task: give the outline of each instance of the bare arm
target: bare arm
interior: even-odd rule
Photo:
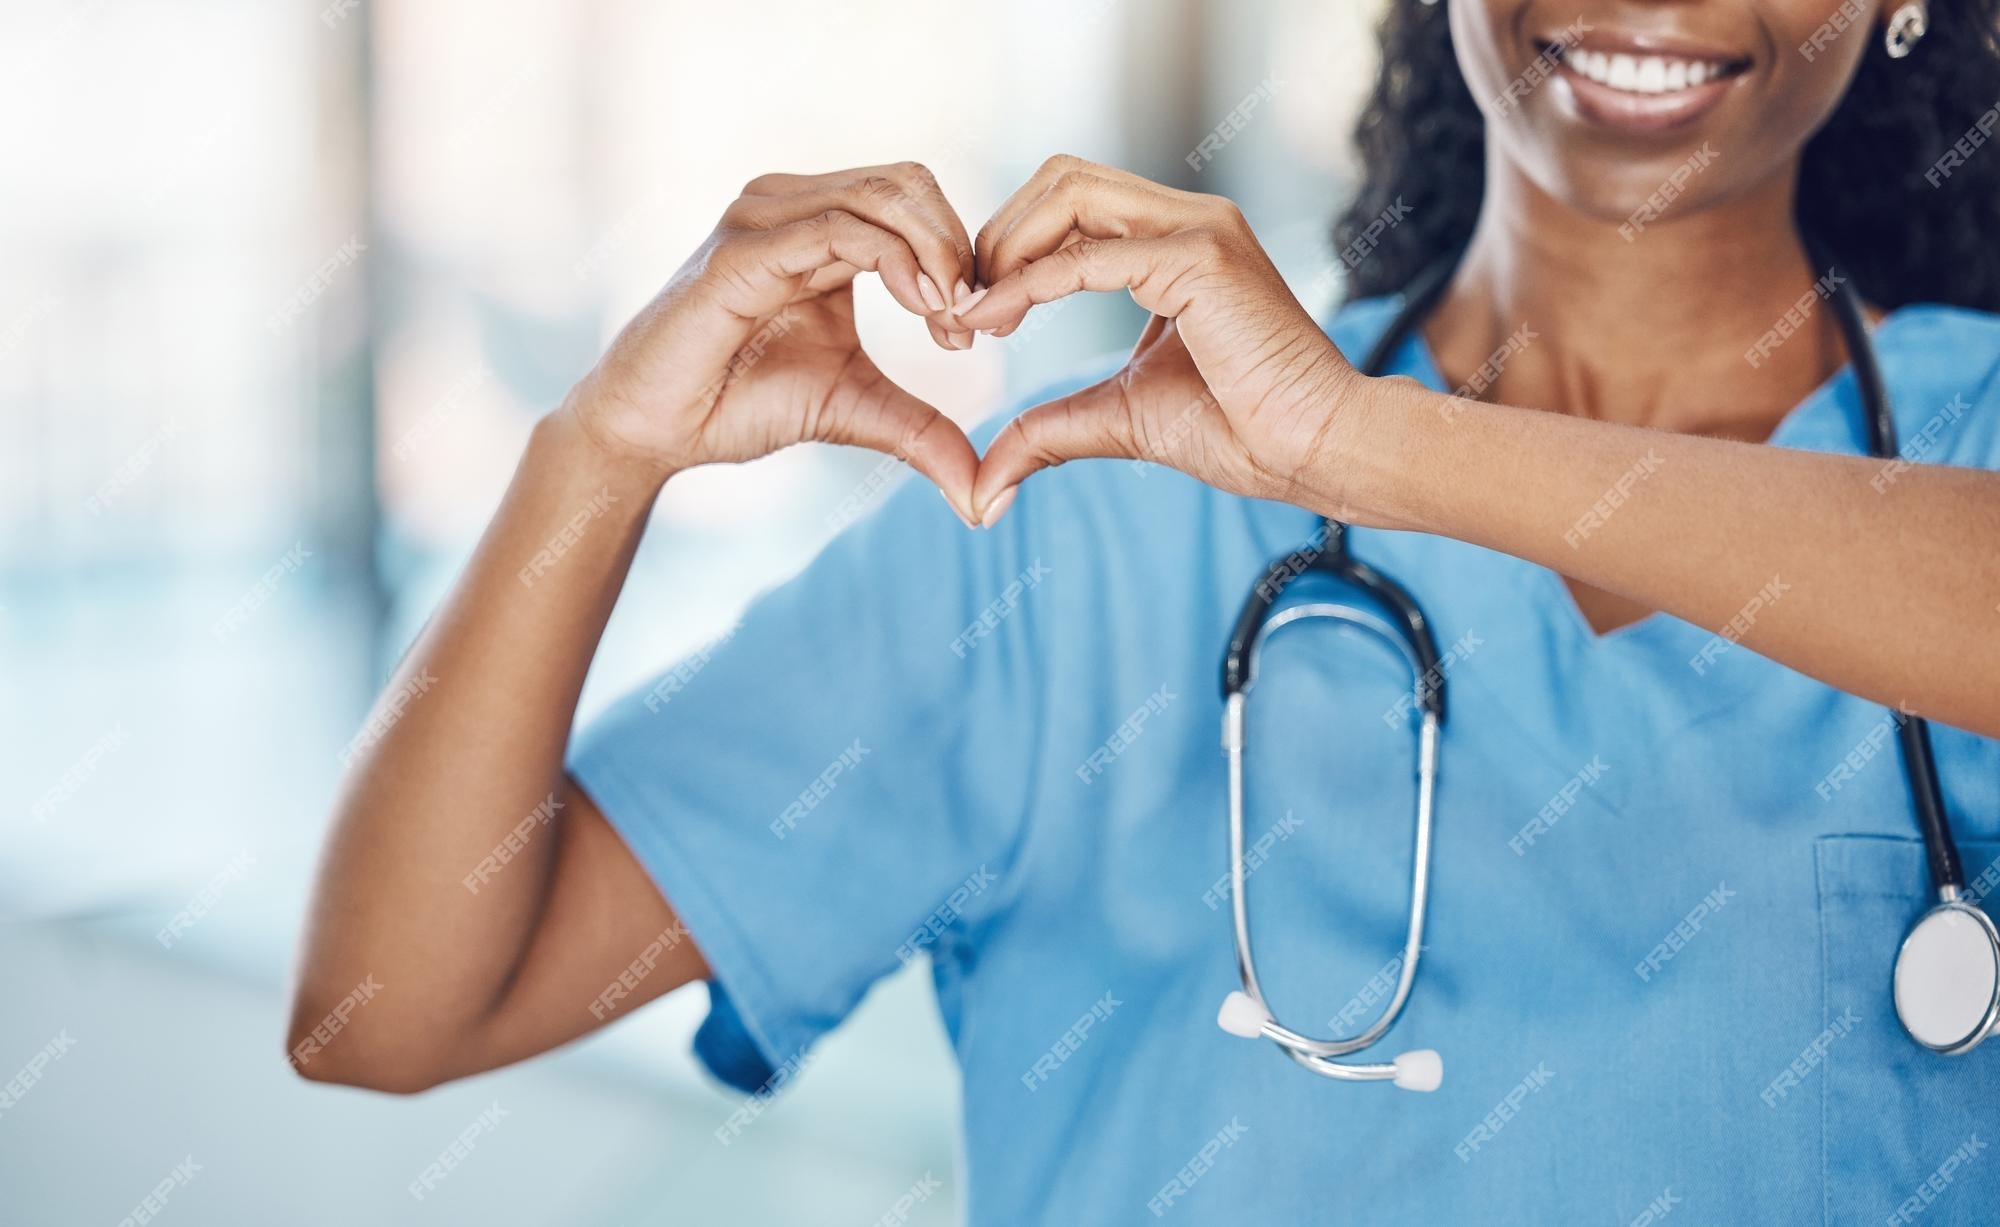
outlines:
[[[504,1062],[573,1037],[595,1021],[587,1008],[601,990],[674,916],[601,817],[564,779],[562,759],[578,693],[660,483],[651,472],[607,458],[583,437],[573,415],[560,413],[539,425],[507,495],[460,580],[388,683],[387,694],[408,696],[400,718],[358,758],[344,785],[315,893],[288,1045],[301,1074],[405,1091]],[[516,577],[571,520],[594,505],[606,508],[532,587]],[[705,973],[698,952],[684,942],[641,988],[649,997]],[[337,1033],[312,1034],[358,985],[369,985]]]
[[[937,295],[971,274],[970,242],[926,171],[907,164],[820,176],[768,176],[749,185],[708,242],[623,332],[562,408],[538,425],[514,479],[463,575],[397,671],[353,752],[313,896],[287,1043],[297,1070],[308,1077],[406,1092],[518,1059],[568,1040],[708,970],[663,899],[601,814],[562,774],[578,694],[655,499],[672,474],[701,463],[744,460],[814,438],[899,454],[937,483],[963,515],[978,460],[957,426],[886,379],[861,350],[853,326],[851,282],[860,271],[876,271],[900,304],[929,322],[941,347],[955,348]],[[604,992],[655,942],[651,967],[621,994]]]
[[[1899,464],[1672,434],[1448,398],[1400,380],[1369,381],[1353,433],[1341,447],[1344,510],[1366,522],[1438,533],[1504,551],[1702,626],[1843,690],[1989,736],[2000,737],[2000,615],[2000,474],[1971,469]]]

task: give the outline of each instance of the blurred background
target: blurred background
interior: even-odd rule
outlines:
[[[957,1078],[922,967],[885,984],[735,1145],[713,1136],[741,1099],[704,1077],[687,1051],[705,1004],[696,985],[557,1055],[410,1099],[299,1082],[282,1059],[288,965],[339,762],[380,681],[456,571],[507,480],[529,429],[704,236],[741,184],[760,173],[924,160],[974,229],[1047,155],[1068,152],[1237,199],[1307,304],[1321,310],[1340,292],[1326,230],[1353,177],[1347,135],[1373,72],[1375,0],[847,0],[728,4],[665,0],[181,0],[7,0],[0,17],[0,536],[0,1088],[0,1224],[119,1222],[167,1180],[169,1223],[654,1223],[875,1221],[928,1172],[944,1186],[909,1222],[955,1222]],[[732,623],[748,599],[799,569],[841,524],[837,510],[879,458],[820,446],[678,478],[664,495],[583,697],[583,714]],[[1090,356],[1130,344],[1141,317],[1124,297],[1046,307],[1014,336],[950,356],[865,282],[861,331],[885,370],[969,426]],[[474,1150],[420,1201],[410,1182],[497,1103]],[[1187,159],[1244,98],[1268,97],[1212,160]]]

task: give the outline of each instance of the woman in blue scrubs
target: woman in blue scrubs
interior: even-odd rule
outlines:
[[[535,435],[475,557],[390,684],[340,799],[297,989],[291,1059],[306,1077],[409,1092],[543,1052],[697,978],[713,1001],[696,1048],[722,1080],[776,1093],[878,978],[926,955],[963,1074],[970,1222],[1992,1222],[2000,1182],[2000,1045],[1942,1058],[1900,1032],[1888,989],[1895,945],[1927,900],[1924,862],[1892,734],[1907,712],[1932,717],[1945,800],[1976,895],[2000,876],[2000,319],[2000,154],[1985,148],[2000,91],[1992,0],[1931,0],[1925,24],[1874,0],[1725,0],[1576,10],[1531,0],[1391,0],[1384,75],[1360,130],[1368,181],[1340,229],[1357,296],[1324,330],[1298,305],[1231,204],[1058,156],[974,234],[917,164],[760,178]],[[1387,1049],[1438,1048],[1448,1075],[1435,1095],[1329,1083],[1214,1027],[1215,1004],[1232,986],[1216,670],[1236,609],[1269,560],[1310,541],[1324,515],[1352,522],[1355,554],[1403,581],[1435,621],[1451,689],[1424,973]],[[1397,662],[1332,630],[1274,640],[1253,706],[1250,816],[1262,964],[1280,1014],[1340,1034],[1372,1017],[1395,974],[1409,859],[1408,681]],[[673,666],[572,737],[574,702],[655,496],[678,472],[815,439],[894,453],[923,474],[709,649]],[[1154,315],[1130,356],[1064,385],[976,441],[876,370],[854,336],[850,285],[869,274],[952,350],[1073,292],[1128,291]],[[1860,397],[1827,296],[1843,277],[1864,297],[1905,449],[1899,462],[1864,457]],[[1354,370],[1421,270],[1463,249],[1441,300],[1375,378]],[[717,1131],[725,1145],[755,1120],[756,1099]],[[369,980],[391,990],[340,1009]]]

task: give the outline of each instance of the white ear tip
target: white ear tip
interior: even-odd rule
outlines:
[[[1244,1038],[1259,1038],[1264,1026],[1270,1019],[1268,1012],[1254,1000],[1241,991],[1231,991],[1225,998],[1220,1008],[1217,1019],[1218,1025],[1226,1032]]]
[[[1398,1088],[1423,1092],[1436,1091],[1442,1083],[1442,1060],[1436,1051],[1426,1049],[1407,1052],[1396,1057],[1392,1063],[1394,1069],[1393,1082]]]

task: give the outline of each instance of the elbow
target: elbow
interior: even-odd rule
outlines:
[[[343,1011],[352,994],[330,1009],[302,991],[294,1000],[290,1023],[287,1029],[285,1060],[295,1074],[308,1082],[345,1086],[397,1095],[414,1095],[451,1079],[439,1064],[426,1060],[416,1045],[401,1042],[390,1028],[357,1026],[352,1015]]]
[[[325,1085],[343,1086],[395,1095],[414,1095],[440,1085],[445,1079],[391,1063],[357,1059],[327,1059],[324,1054],[301,1060],[295,1047],[287,1053],[287,1060],[294,1072],[304,1080]]]

